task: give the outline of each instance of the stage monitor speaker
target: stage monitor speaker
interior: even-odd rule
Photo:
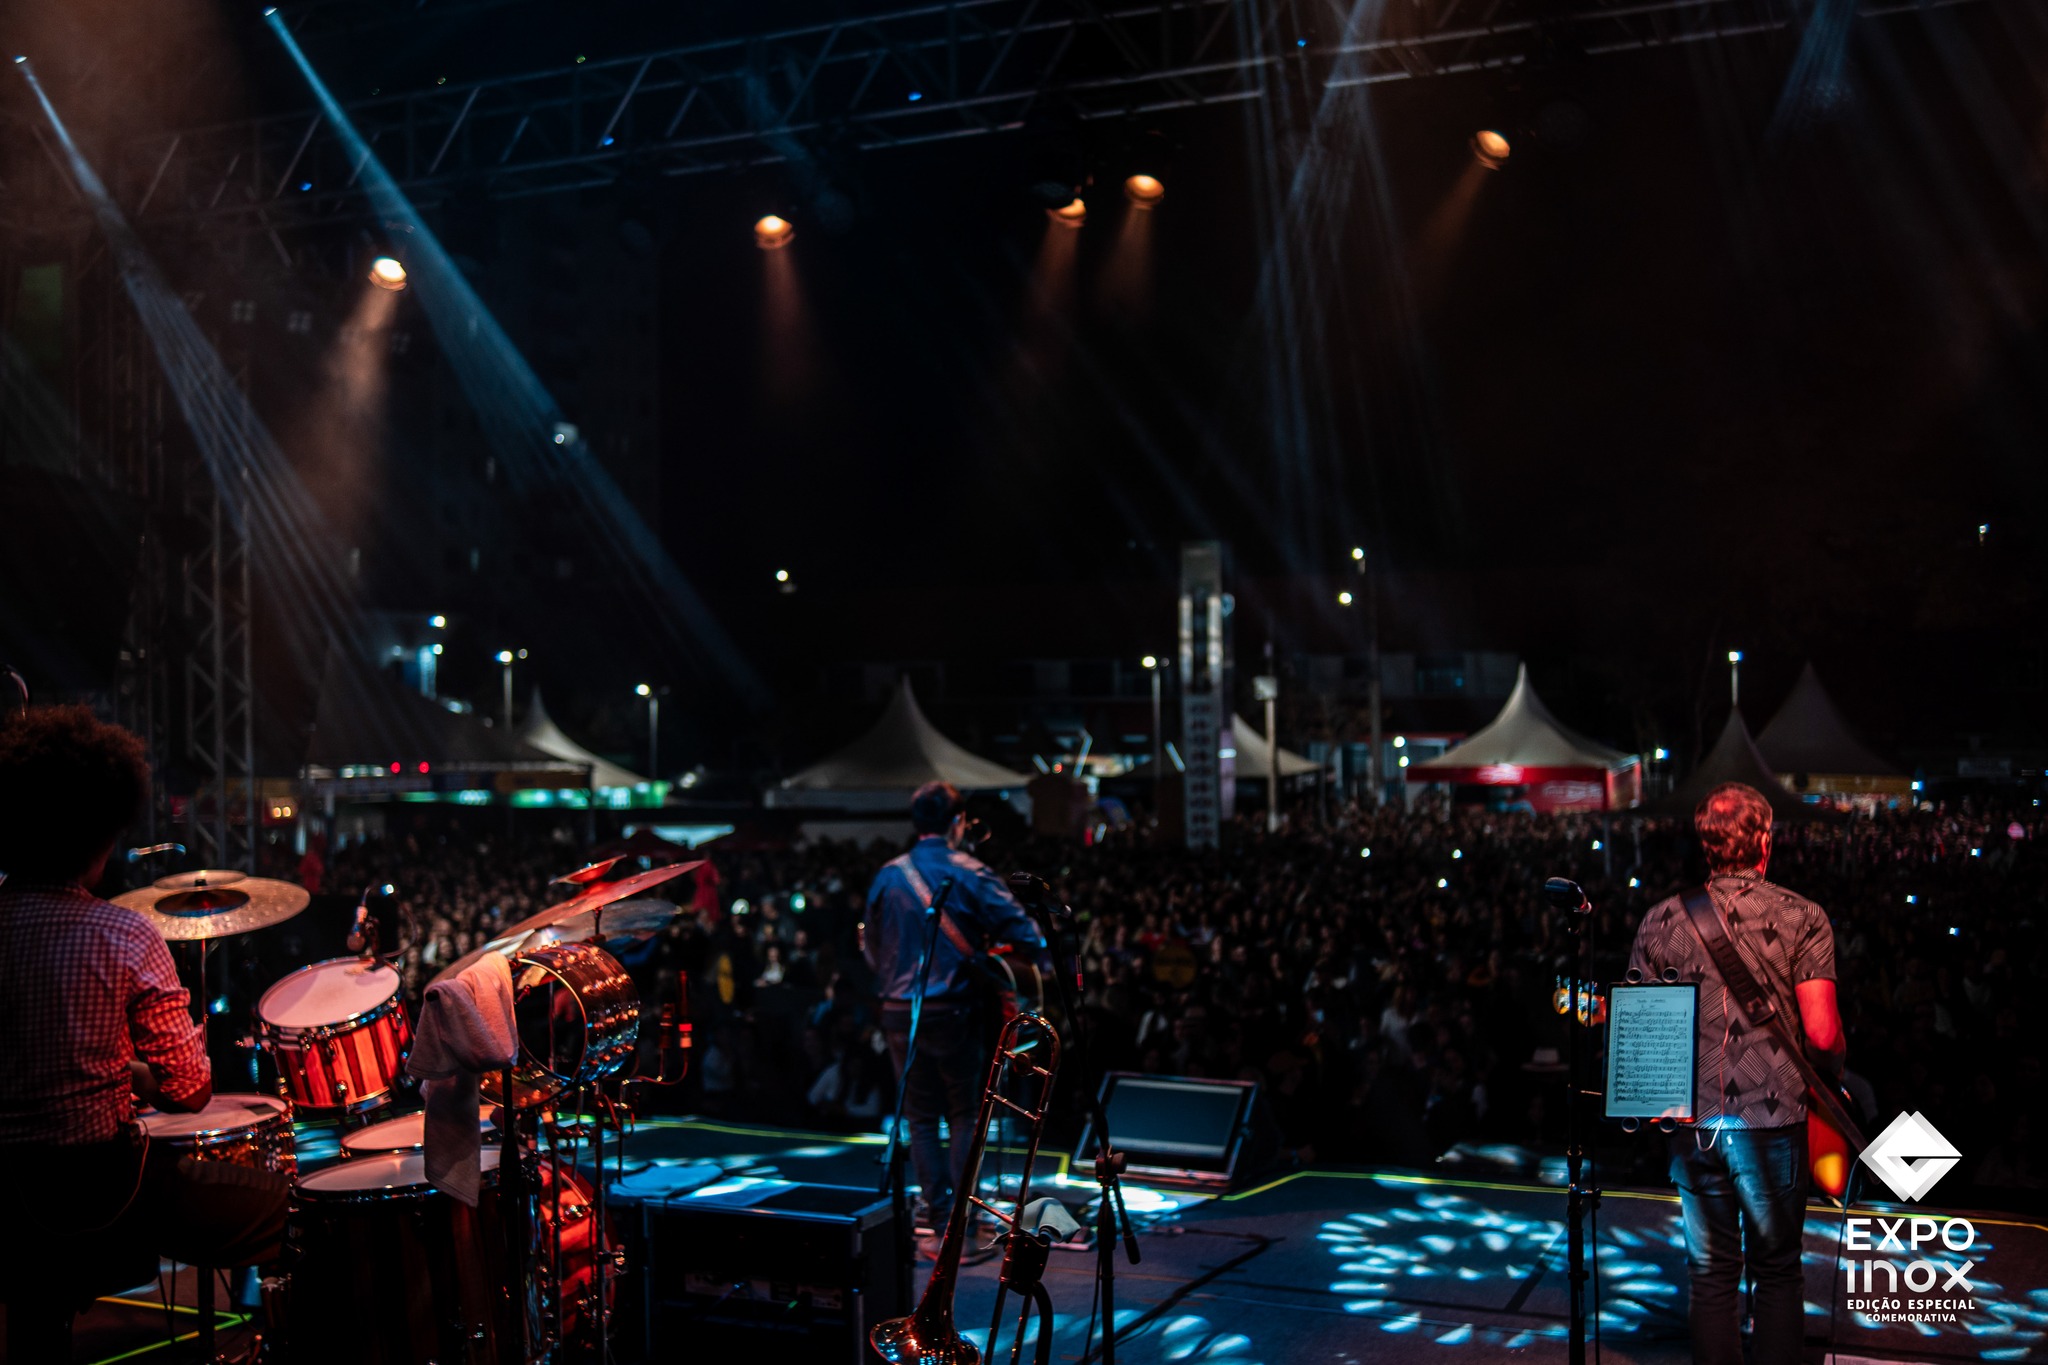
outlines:
[[[1142,1182],[1196,1189],[1223,1189],[1267,1166],[1277,1148],[1277,1137],[1257,1082],[1209,1080],[1114,1071],[1104,1078],[1101,1095],[1113,1144],[1127,1156],[1127,1174]],[[1075,1174],[1084,1174],[1096,1146],[1091,1124],[1084,1128],[1075,1152]]]
[[[897,1270],[896,1229],[889,1198],[870,1189],[773,1182],[748,1183],[727,1181],[682,1196],[641,1205],[646,1359],[860,1362],[876,1359],[866,1344],[870,1326],[910,1311]]]

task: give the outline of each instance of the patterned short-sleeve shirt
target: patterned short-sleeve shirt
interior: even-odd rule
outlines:
[[[1695,1119],[1701,1127],[1769,1128],[1795,1124],[1806,1118],[1805,1085],[1796,1064],[1768,1029],[1751,1025],[1727,989],[1678,896],[1673,896],[1650,908],[1639,925],[1629,964],[1649,981],[1663,980],[1666,968],[1675,969],[1677,980],[1699,982],[1696,1046]],[[1715,877],[1709,884],[1741,956],[1799,1037],[1797,983],[1836,977],[1833,931],[1824,911],[1817,904],[1753,874]]]

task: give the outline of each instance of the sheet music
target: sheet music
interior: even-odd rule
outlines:
[[[1618,985],[1611,987],[1604,1114],[1611,1118],[1657,1118],[1692,1119],[1694,1112],[1695,1019],[1698,987],[1690,983],[1674,985]]]

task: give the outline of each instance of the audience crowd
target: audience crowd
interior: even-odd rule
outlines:
[[[1573,876],[1592,897],[1585,981],[1619,980],[1640,914],[1701,872],[1687,828],[1586,815],[1542,816],[1427,803],[1342,810],[1329,825],[1308,809],[1290,813],[1277,833],[1240,819],[1220,852],[1194,853],[1133,830],[1089,846],[1027,838],[980,850],[998,869],[1027,868],[1048,877],[1072,907],[1097,1067],[1261,1082],[1285,1160],[1426,1165],[1444,1157],[1512,1163],[1560,1145],[1566,1025],[1556,1002],[1573,964],[1572,924],[1541,895],[1546,876]],[[2041,1082],[2044,999],[2026,986],[2048,974],[2039,919],[2048,862],[2036,849],[2043,813],[2030,796],[2002,796],[1778,829],[1770,878],[1821,903],[1834,923],[1852,1087],[1879,1126],[1900,1110],[1923,1111],[1964,1153],[1963,1176],[1989,1203],[2031,1204],[2043,1197]],[[870,877],[900,847],[826,842],[710,853],[712,866],[674,894],[695,910],[623,956],[651,999],[667,999],[686,980],[696,1039],[691,1080],[670,1102],[696,1112],[829,1129],[875,1129],[895,1096],[857,931]],[[582,861],[574,843],[418,833],[339,849],[318,871],[339,890],[395,879],[416,931],[404,963],[409,990],[510,924],[560,898],[546,882]],[[1601,1142],[1609,1164],[1652,1179],[1663,1167],[1656,1139],[1607,1128]],[[1077,1086],[1084,1063],[1071,1052],[1062,1082]]]

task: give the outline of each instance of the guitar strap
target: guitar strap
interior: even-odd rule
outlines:
[[[1733,942],[1722,909],[1706,886],[1689,888],[1680,895],[1693,927],[1736,1004],[1754,1026],[1767,1028],[1796,1065],[1807,1087],[1809,1103],[1822,1110],[1828,1121],[1859,1155],[1867,1144],[1834,1085],[1824,1078],[1808,1056],[1802,1040],[1793,1035],[1772,994],[1761,985]]]
[[[971,960],[976,951],[964,932],[950,914],[941,906],[938,910],[939,928],[955,949]],[[897,862],[910,887],[927,911],[932,909],[934,901],[933,894],[907,854],[900,857]]]

